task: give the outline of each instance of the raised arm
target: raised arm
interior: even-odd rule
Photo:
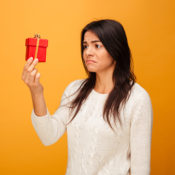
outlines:
[[[22,75],[22,79],[24,82],[29,88],[31,93],[33,105],[32,116],[31,114],[32,119],[32,123],[40,139],[45,146],[50,145],[54,143],[62,136],[66,129],[66,124],[68,120],[69,114],[69,109],[65,104],[69,103],[69,98],[67,97],[69,93],[68,91],[73,89],[71,89],[71,88],[75,81],[71,82],[67,87],[64,92],[61,99],[61,104],[53,115],[50,115],[45,102],[43,91],[44,89],[42,85],[39,80],[40,76],[40,74],[35,67],[38,63],[38,59],[34,59],[34,61],[32,57],[27,60],[27,61],[24,67]]]

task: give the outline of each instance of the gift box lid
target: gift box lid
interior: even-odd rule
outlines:
[[[28,45],[31,46],[36,46],[37,42],[37,38],[27,38],[26,41],[25,45],[28,46]],[[39,47],[47,47],[48,45],[48,40],[46,39],[39,39]]]

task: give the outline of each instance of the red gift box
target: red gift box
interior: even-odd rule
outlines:
[[[40,37],[37,33],[34,38],[27,38],[26,41],[25,46],[26,44],[26,56],[25,60],[26,60],[31,57],[33,57],[33,59],[36,58],[38,58],[38,61],[41,62],[46,62],[46,49],[48,45],[48,40],[46,39],[40,39]]]

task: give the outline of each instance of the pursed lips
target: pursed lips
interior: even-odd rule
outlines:
[[[86,60],[86,63],[96,63],[96,61],[92,60]]]

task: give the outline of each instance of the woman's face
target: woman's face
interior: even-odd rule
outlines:
[[[107,51],[105,47],[104,47],[102,43],[96,35],[96,34],[89,30],[89,31],[86,32],[84,36],[83,47],[84,49],[83,54],[83,58],[86,66],[89,72],[94,72],[98,73],[106,71],[111,69],[114,70],[115,64],[116,62]]]

